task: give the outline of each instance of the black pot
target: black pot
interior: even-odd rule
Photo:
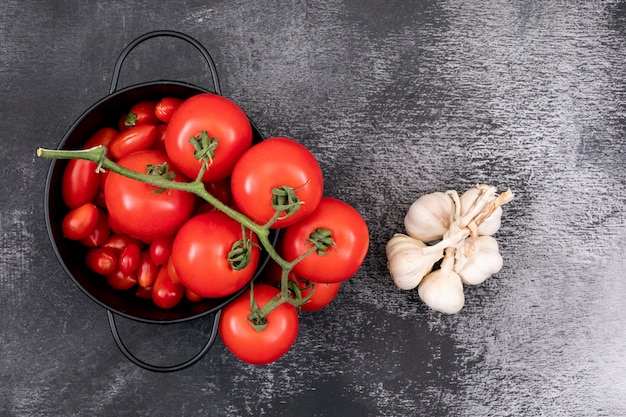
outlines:
[[[184,301],[173,309],[165,310],[158,307],[149,300],[144,300],[135,296],[134,291],[121,291],[111,288],[104,279],[87,269],[84,260],[87,248],[75,241],[63,238],[61,227],[62,219],[69,210],[64,204],[61,194],[61,183],[63,171],[67,164],[67,160],[53,160],[48,173],[45,191],[45,214],[49,237],[57,257],[69,277],[89,298],[106,309],[112,333],[119,348],[126,357],[136,364],[146,369],[162,372],[182,369],[195,363],[210,349],[217,335],[217,325],[221,309],[247,289],[247,287],[228,297],[216,299],[208,299],[195,303]],[[105,126],[116,127],[121,114],[137,102],[148,100],[156,101],[166,96],[184,99],[197,94],[210,92],[221,94],[215,66],[209,54],[198,42],[184,34],[168,31],[157,31],[143,35],[127,46],[118,59],[113,76],[110,94],[97,102],[84,112],[72,125],[62,139],[58,149],[80,149],[87,140],[99,129]],[[140,43],[148,39],[159,36],[167,36],[181,39],[194,45],[206,59],[214,81],[214,91],[209,90],[186,83],[174,81],[157,81],[132,86],[116,91],[117,82],[122,62],[131,50]],[[192,358],[176,365],[168,366],[151,365],[139,359],[125,347],[116,328],[114,314],[145,323],[166,324],[178,323],[211,315],[214,321],[209,339],[200,352]],[[265,139],[252,121],[253,143]],[[264,252],[254,278],[258,276],[270,257]],[[272,237],[272,241],[275,245],[278,234],[277,230]]]

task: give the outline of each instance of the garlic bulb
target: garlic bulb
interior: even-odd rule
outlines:
[[[488,200],[491,201],[496,199],[495,191],[490,188],[483,185],[476,186],[476,187],[469,189],[460,196],[460,215],[464,216],[478,204],[482,203],[479,200],[483,193],[488,192],[490,193]],[[502,207],[498,206],[493,213],[486,218],[482,222],[478,227],[478,235],[493,235],[498,231],[501,225]]]
[[[421,241],[403,234],[395,234],[388,242],[386,246],[386,253],[388,261],[387,266],[394,282],[400,289],[408,290],[417,287],[424,276],[432,270],[434,264],[443,257],[443,250],[440,250],[424,254],[422,250],[428,246]]]
[[[455,209],[453,201],[446,193],[440,192],[434,192],[422,196],[415,201],[410,207],[404,219],[405,230],[412,237],[427,243],[440,239],[448,231],[453,220]]]
[[[430,273],[423,278],[418,287],[418,293],[423,302],[432,309],[447,314],[456,314],[463,308],[465,300],[462,281],[460,277],[452,268],[453,257],[448,256],[449,251],[446,249],[446,257],[442,263],[441,268]]]
[[[463,283],[472,285],[476,285],[482,283],[494,274],[500,271],[503,265],[503,260],[500,253],[497,240],[491,236],[478,236],[473,243],[473,248],[471,256],[466,258],[457,259],[454,269],[460,276]]]

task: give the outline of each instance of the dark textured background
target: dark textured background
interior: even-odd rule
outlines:
[[[424,1],[325,0],[321,1],[90,1],[4,0],[0,5],[0,159],[3,196],[0,200],[0,415],[15,416],[622,416],[626,415],[626,216],[623,211],[626,200],[626,5],[622,1],[458,0]],[[54,255],[46,233],[42,199],[49,161],[35,158],[36,147],[56,147],[73,120],[107,93],[116,56],[135,37],[155,29],[182,30],[202,42],[215,57],[224,94],[239,103],[266,135],[288,135],[311,148],[324,170],[327,194],[345,199],[361,211],[371,228],[371,249],[362,268],[326,310],[302,316],[300,335],[290,352],[275,364],[256,368],[237,361],[219,341],[196,366],[177,373],[157,374],[135,367],[119,353],[110,334],[104,310],[86,297],[65,275]],[[497,235],[505,262],[502,271],[483,285],[466,289],[466,306],[458,316],[444,316],[426,309],[415,292],[397,291],[387,274],[384,247],[391,234],[402,230],[402,219],[409,204],[424,192],[467,189],[479,181],[514,190],[517,199],[504,207],[503,227]],[[123,69],[123,85],[160,79],[177,79],[208,87],[211,82],[195,50],[173,40],[152,40],[136,50]],[[195,353],[211,325],[206,319],[175,326],[143,325],[120,319],[120,328],[131,349],[156,362],[170,363]]]

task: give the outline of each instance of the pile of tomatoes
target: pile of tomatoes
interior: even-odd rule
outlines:
[[[290,293],[294,298],[309,300],[303,304],[282,302],[264,317],[262,330],[250,324],[250,314],[281,294],[282,267],[272,258],[257,282],[246,292],[223,308],[218,331],[224,343],[238,358],[249,363],[262,364],[276,360],[290,348],[298,332],[298,312],[321,309],[335,297],[342,282],[354,275],[365,258],[369,243],[368,229],[361,215],[347,203],[324,195],[323,175],[315,158],[306,147],[289,138],[273,137],[254,144],[252,128],[246,115],[236,104],[220,95],[205,93],[186,98],[164,97],[157,101],[143,101],[121,110],[118,126],[104,126],[85,142],[84,150],[100,145],[107,148],[107,158],[123,169],[118,172],[100,169],[98,163],[83,159],[70,159],[62,177],[62,197],[68,209],[62,224],[63,235],[86,246],[85,265],[118,291],[130,291],[164,309],[170,309],[182,302],[197,302],[205,298],[218,298],[232,295],[249,284],[257,269],[263,244],[254,231],[281,229],[281,238],[275,249],[283,263],[298,260],[289,271]],[[217,199],[216,207],[194,193],[180,189],[160,188],[125,176],[123,170],[146,173],[182,183],[201,183],[206,191]],[[254,222],[253,231],[227,212],[231,209]],[[316,237],[330,244],[320,246]]]

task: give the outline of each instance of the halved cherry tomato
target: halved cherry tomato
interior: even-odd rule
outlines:
[[[120,290],[127,290],[133,288],[137,283],[137,278],[135,274],[125,274],[117,268],[114,272],[105,276],[105,278],[108,284],[115,289]]]
[[[99,215],[99,210],[93,203],[86,203],[68,212],[62,222],[62,227],[63,235],[69,239],[76,240],[80,240],[89,236],[96,227]]]
[[[107,275],[117,271],[118,259],[116,254],[112,249],[99,247],[97,248],[93,248],[88,251],[85,256],[85,262],[87,267],[94,272],[101,275]]]
[[[128,275],[136,271],[140,261],[141,249],[138,243],[132,243],[123,248],[119,255],[118,265],[121,272]]]
[[[170,309],[176,306],[182,299],[185,293],[185,288],[182,284],[173,282],[165,266],[161,266],[158,271],[153,285],[152,294],[152,301],[159,307],[165,309]]]
[[[150,244],[149,254],[153,262],[157,265],[162,265],[167,263],[169,259],[171,254],[174,237],[173,235],[155,238]]]
[[[156,125],[143,124],[128,129],[120,133],[109,145],[109,152],[116,161],[135,152],[148,149],[152,147],[156,139]]]
[[[155,111],[156,118],[165,123],[169,122],[175,110],[179,107],[183,100],[175,97],[165,97],[156,104]]]
[[[110,227],[108,221],[108,215],[104,210],[100,208],[98,217],[96,225],[94,229],[90,235],[80,240],[82,244],[88,247],[96,247],[102,245],[108,238],[111,232]]]
[[[68,163],[63,173],[62,182],[62,197],[64,202],[68,208],[73,209],[85,204],[93,201],[98,191],[100,179],[99,175],[96,171],[97,167],[96,163],[90,161],[78,159],[71,159]]]
[[[123,121],[124,127],[130,128],[146,124],[150,124],[154,125],[160,122],[155,113],[155,110],[157,103],[153,101],[143,101],[133,105]]]
[[[158,270],[158,266],[154,262],[151,257],[149,251],[142,251],[140,255],[139,263],[137,267],[136,272],[138,283],[141,287],[151,287],[153,284],[157,274]]]

